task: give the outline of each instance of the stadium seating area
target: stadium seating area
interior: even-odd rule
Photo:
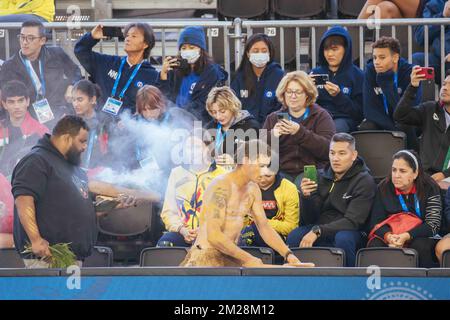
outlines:
[[[151,62],[160,70],[164,56],[178,53],[177,41],[180,30],[187,24],[205,26],[208,50],[216,62],[229,72],[228,85],[233,77],[242,54],[244,41],[252,33],[263,32],[269,35],[277,47],[275,60],[279,61],[285,71],[300,70],[309,71],[317,65],[318,45],[322,36],[332,24],[326,24],[327,19],[347,27],[353,39],[353,55],[355,64],[362,67],[371,56],[371,44],[382,35],[389,35],[398,39],[402,47],[402,56],[410,61],[413,53],[426,50],[413,41],[413,28],[418,22],[383,25],[380,29],[374,30],[355,20],[365,2],[361,0],[220,0],[158,1],[84,0],[75,2],[71,0],[56,0],[55,23],[45,24],[48,29],[48,44],[59,46],[80,66],[83,76],[89,76],[74,56],[74,45],[86,31],[91,30],[99,21],[108,26],[124,26],[131,21],[147,21],[155,30],[156,46],[152,51]],[[98,218],[99,240],[93,254],[84,263],[84,267],[104,268],[121,266],[146,267],[178,266],[187,253],[187,249],[179,247],[155,247],[156,243],[162,232],[158,209],[146,206],[119,210],[113,214]],[[398,151],[406,148],[406,135],[402,131],[358,131],[352,133],[356,140],[356,148],[365,161],[375,179],[379,182],[388,175],[392,162],[392,156]],[[358,251],[356,268],[363,268],[373,265],[389,268],[418,268],[418,252],[408,248],[363,248]],[[314,262],[318,267],[331,268],[345,268],[345,252],[338,248],[312,248],[293,248],[294,254],[302,260]],[[0,269],[24,268],[23,262],[14,249],[0,249]],[[283,259],[270,248],[256,247],[242,247],[267,264],[282,264]],[[116,38],[103,41],[95,50],[114,55],[124,55],[124,42]],[[12,54],[9,35],[13,27],[0,27],[0,59],[8,59]],[[437,99],[438,86],[431,80],[423,90],[422,101]],[[79,28],[71,29],[65,24],[74,15],[81,15]],[[444,253],[440,268],[450,268],[450,249]]]

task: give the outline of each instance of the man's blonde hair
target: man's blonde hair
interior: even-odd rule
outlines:
[[[283,77],[278,86],[276,91],[276,95],[278,99],[283,106],[282,109],[287,109],[287,106],[285,102],[285,93],[287,90],[288,84],[293,81],[297,82],[303,89],[307,97],[306,102],[306,107],[308,107],[315,103],[318,96],[318,91],[312,80],[309,77],[304,71],[294,71],[288,73]]]
[[[239,112],[242,108],[242,105],[240,101],[236,96],[231,88],[225,86],[221,87],[216,87],[211,90],[208,96],[206,103],[206,108],[209,114],[212,116],[211,111],[213,104],[218,104],[219,109],[223,109],[230,110],[234,116],[237,116]]]

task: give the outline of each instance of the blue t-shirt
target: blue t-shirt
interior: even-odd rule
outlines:
[[[177,106],[182,107],[182,108],[191,102],[192,94],[193,91],[196,84],[199,80],[200,78],[201,77],[194,72],[190,72],[192,73],[183,78],[179,91],[176,101]]]

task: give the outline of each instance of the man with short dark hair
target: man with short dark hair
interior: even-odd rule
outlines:
[[[398,103],[409,83],[412,67],[405,59],[400,57],[400,44],[398,40],[390,37],[382,37],[372,45],[373,51],[373,58],[367,62],[364,79],[363,100],[363,107],[365,120],[360,126],[360,130],[382,130],[403,131],[407,134],[408,146],[417,150],[417,139],[414,129],[410,127],[397,124],[393,118],[393,114]],[[418,94],[415,101],[420,101],[420,94]]]
[[[1,97],[1,104],[6,112],[6,118],[0,121],[0,172],[9,177],[14,166],[24,153],[29,151],[39,138],[49,131],[47,127],[41,124],[31,116],[28,111],[30,100],[27,89],[23,83],[16,80],[11,80],[1,87],[2,94]]]
[[[34,134],[41,136],[48,132],[48,128],[33,119],[28,111],[30,100],[27,89],[23,83],[16,80],[12,80],[3,85],[1,88],[2,93],[1,98],[1,106],[5,109],[7,116],[5,120],[0,122],[0,149],[13,142],[21,138],[25,139]]]
[[[103,25],[97,25],[92,31],[87,33],[79,40],[75,46],[75,54],[81,64],[91,76],[93,81],[101,87],[102,95],[99,104],[103,111],[115,116],[127,109],[133,114],[136,112],[136,95],[138,90],[145,85],[155,85],[159,80],[159,74],[149,61],[150,53],[155,44],[155,38],[152,29],[148,24],[142,23],[131,23],[125,27],[123,34],[125,38],[125,45],[124,50],[127,55],[122,57],[98,53],[93,51],[94,46],[102,39],[105,38]]]
[[[45,31],[43,24],[37,21],[26,21],[22,25],[18,40],[22,49],[4,63],[0,71],[0,86],[11,80],[18,80],[24,83],[30,91],[30,98],[33,109],[32,115],[36,117],[41,123],[51,126],[64,114],[71,113],[67,106],[70,101],[72,86],[75,82],[81,79],[81,73],[79,68],[63,50],[61,47],[47,47]],[[54,118],[41,116],[43,112],[52,113]],[[50,121],[56,119],[53,123]]]
[[[355,148],[355,139],[347,133],[337,133],[332,137],[329,154],[330,164],[316,182],[304,177],[301,182],[301,226],[290,233],[287,238],[287,244],[291,247],[327,246],[341,248],[345,251],[347,267],[355,266],[356,253],[359,248],[363,246],[363,228],[369,216],[373,198],[377,187],[364,162],[359,156]]]
[[[119,196],[121,189],[99,182],[88,183],[88,179],[84,170],[80,168],[81,154],[86,150],[89,129],[82,118],[75,116],[66,116],[58,122],[53,130],[52,135],[46,134],[16,166],[12,176],[12,192],[15,199],[14,226],[14,237],[15,247],[24,260],[26,267],[33,268],[46,268],[50,265],[40,259],[52,256],[48,246],[60,243],[70,243],[70,247],[76,256],[79,265],[90,255],[97,238],[96,217],[93,203],[89,192],[115,197]],[[134,198],[130,197],[123,197],[120,206],[125,207],[135,203]],[[31,245],[33,254],[23,254],[24,248],[28,243]]]

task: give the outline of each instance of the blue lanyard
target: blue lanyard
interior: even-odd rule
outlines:
[[[421,213],[419,201],[418,201],[416,193],[414,193],[415,210],[417,215],[420,217],[421,217]],[[402,210],[405,212],[410,212],[410,211],[406,205],[406,204],[401,194],[399,195],[398,196],[399,200],[402,207]]]
[[[308,117],[310,113],[310,108],[308,107],[307,106],[306,110],[300,119],[300,121],[303,121],[308,118]],[[289,120],[292,121],[292,117],[289,113]]]
[[[85,159],[85,163],[84,166],[88,169],[92,154],[94,144],[97,139],[98,136],[96,131],[90,134],[89,139],[88,146]]]
[[[388,116],[389,114],[389,112],[387,99],[384,93],[382,95],[385,111]],[[394,75],[394,85],[395,91],[398,91],[398,75],[397,71]]]
[[[19,56],[27,71],[32,81],[36,91],[36,99],[38,100],[39,93],[37,89],[37,84],[34,79],[33,75],[32,77],[31,63],[27,58],[28,63],[24,60],[21,53],[19,51]],[[45,97],[46,89],[45,79],[44,76],[44,72],[41,59],[39,61],[40,78],[41,86],[42,97]]]
[[[226,131],[223,135],[222,132],[222,125],[219,123],[218,123],[216,131],[216,135],[215,148],[216,153],[218,153],[220,150],[222,144],[225,139],[227,133]]]
[[[122,100],[126,92],[133,80],[137,74],[142,64],[142,61],[141,63],[137,65],[131,75],[126,84],[122,90],[119,96],[119,99]],[[123,68],[126,61],[126,57],[123,57],[122,60],[120,67],[118,71],[118,74],[113,87],[111,95],[115,98],[116,94],[118,86],[122,73]]]

